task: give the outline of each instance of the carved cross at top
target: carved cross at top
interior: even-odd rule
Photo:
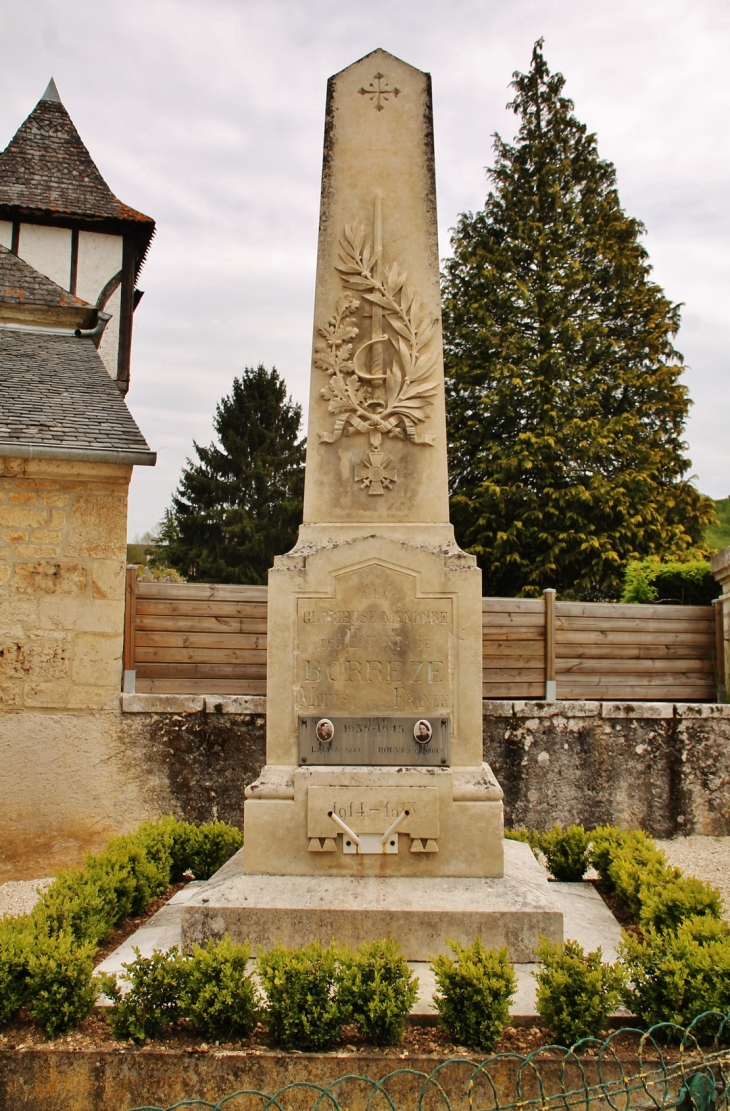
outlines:
[[[396,97],[400,94],[400,90],[396,86],[392,89],[385,87],[381,84],[384,79],[384,75],[378,71],[370,83],[368,88],[361,87],[358,91],[361,96],[369,96],[371,100],[375,100],[374,108],[378,111],[382,111],[384,108],[383,100],[387,101],[391,95]],[[377,87],[373,84],[377,80]]]

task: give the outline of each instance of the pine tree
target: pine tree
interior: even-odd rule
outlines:
[[[548,70],[540,40],[534,47],[530,72],[514,74],[512,109],[521,121],[514,145],[495,136],[495,165],[489,172],[492,188],[482,212],[462,214],[452,239],[454,253],[444,269],[444,314],[452,517],[460,544],[477,555],[484,573],[484,594],[532,596],[552,585],[566,598],[617,597],[626,561],[651,555],[677,557],[700,542],[714,511],[685,477],[689,465],[682,436],[690,402],[681,378],[682,357],[673,345],[681,314],[650,276],[649,256],[640,241],[644,225],[622,212],[614,166],[598,157],[596,139],[573,114],[573,103],[561,95],[565,78]]]
[[[162,558],[192,581],[204,582],[264,584],[275,555],[286,552],[294,545],[302,515],[305,443],[298,439],[302,412],[287,394],[285,384],[276,370],[259,365],[256,369],[246,367],[241,377],[234,378],[231,394],[218,403],[213,421],[218,442],[203,448],[194,442],[198,462],[187,461],[176,494],[161,526]]]

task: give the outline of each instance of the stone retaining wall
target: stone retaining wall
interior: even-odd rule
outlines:
[[[220,819],[241,825],[244,786],[258,776],[265,757],[265,699],[239,699],[235,713],[205,712],[203,699],[179,699],[167,698],[165,712],[78,714],[21,712],[0,714],[0,881],[51,875],[60,868],[81,863],[86,852],[101,850],[110,837],[136,828],[141,822],[169,812],[196,821]]]
[[[220,818],[240,825],[244,787],[258,775],[265,759],[265,698],[124,695],[122,712],[93,714],[19,711],[0,714],[0,880],[38,877],[82,860],[84,852],[101,848],[109,837],[169,811],[196,821]],[[603,822],[642,827],[662,838],[681,832],[730,836],[730,706],[703,703],[484,702],[484,758],[491,764],[504,789],[506,824],[545,828],[580,820],[590,827]]]
[[[575,821],[590,827],[604,823],[643,828],[661,838],[682,834],[730,835],[730,706],[714,704],[577,702],[484,702],[484,752],[505,792],[505,820],[507,825],[547,829],[556,821],[563,825]]]
[[[424,1079],[437,1069],[438,1090],[449,1096],[425,1101],[426,1106],[449,1106],[455,1111],[465,1111],[475,1105],[515,1105],[517,1060],[508,1056],[497,1057],[489,1064],[489,1077],[476,1078],[473,1092],[468,1083],[481,1056],[455,1051],[448,1065],[444,1056],[377,1052],[287,1053],[273,1051],[213,1050],[121,1047],[95,1050],[57,1047],[0,1049],[0,1107],[38,1111],[86,1111],[90,1108],[118,1111],[151,1105],[166,1108],[186,1098],[216,1102],[242,1088],[272,1095],[291,1084],[278,1105],[290,1111],[312,1111],[319,1093],[308,1085],[332,1086],[336,1104],[325,1099],[320,1106],[366,1111],[372,1106],[388,1106],[385,1099],[372,1101],[373,1084],[352,1075],[376,1081],[394,1073],[384,1086],[397,1111],[417,1107]],[[601,1080],[608,1081],[638,1075],[641,1062],[632,1054],[620,1059],[609,1054],[602,1063]],[[546,1095],[560,1092],[565,1066],[559,1057],[539,1059],[539,1072]],[[572,1076],[569,1087],[595,1084],[599,1080],[595,1057],[581,1060],[581,1079]],[[663,1073],[648,1076],[644,1068],[645,1088],[636,1091],[646,1104],[654,1091],[659,1099],[664,1094]],[[540,1100],[533,1069],[522,1080],[522,1098]],[[230,1107],[262,1107],[265,1100],[234,1100]],[[675,1095],[680,1083],[674,1078],[669,1084],[669,1092]]]

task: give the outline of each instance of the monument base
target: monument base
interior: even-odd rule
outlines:
[[[432,877],[498,878],[503,875],[503,793],[488,764],[472,767],[383,767],[315,766],[299,767],[265,766],[258,779],[247,787],[244,811],[245,873],[269,876],[365,878]],[[371,835],[375,852],[354,853],[352,840],[346,834],[348,821],[362,841]],[[384,854],[380,852],[383,832],[404,809],[409,816],[399,823]],[[336,824],[331,815],[335,809],[346,823]]]
[[[288,947],[300,947],[316,939],[326,946],[332,939],[355,948],[367,940],[394,938],[409,961],[426,961],[447,950],[447,938],[469,945],[478,935],[488,948],[508,947],[510,960],[521,963],[533,961],[541,935],[553,942],[563,940],[563,912],[543,872],[526,843],[504,841],[504,878],[292,876],[245,875],[241,852],[237,869],[227,866],[224,875],[203,885],[182,912],[182,941],[184,948],[228,933],[234,942],[249,942],[253,951],[280,943]]]

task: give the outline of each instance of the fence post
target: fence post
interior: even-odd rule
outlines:
[[[546,588],[543,592],[545,609],[545,701],[556,701],[555,659],[555,611],[556,591],[552,588]]]
[[[123,653],[123,693],[134,694],[136,687],[135,650],[136,606],[137,588],[137,568],[134,564],[126,568],[125,589],[124,632]]]
[[[717,696],[718,703],[724,703],[726,699],[725,645],[724,628],[724,606],[721,597],[712,601],[715,615],[715,665]]]
[[[727,677],[730,672],[730,545],[712,555],[710,560],[712,573],[722,588],[722,593],[716,601],[717,671],[718,702],[727,701]]]

